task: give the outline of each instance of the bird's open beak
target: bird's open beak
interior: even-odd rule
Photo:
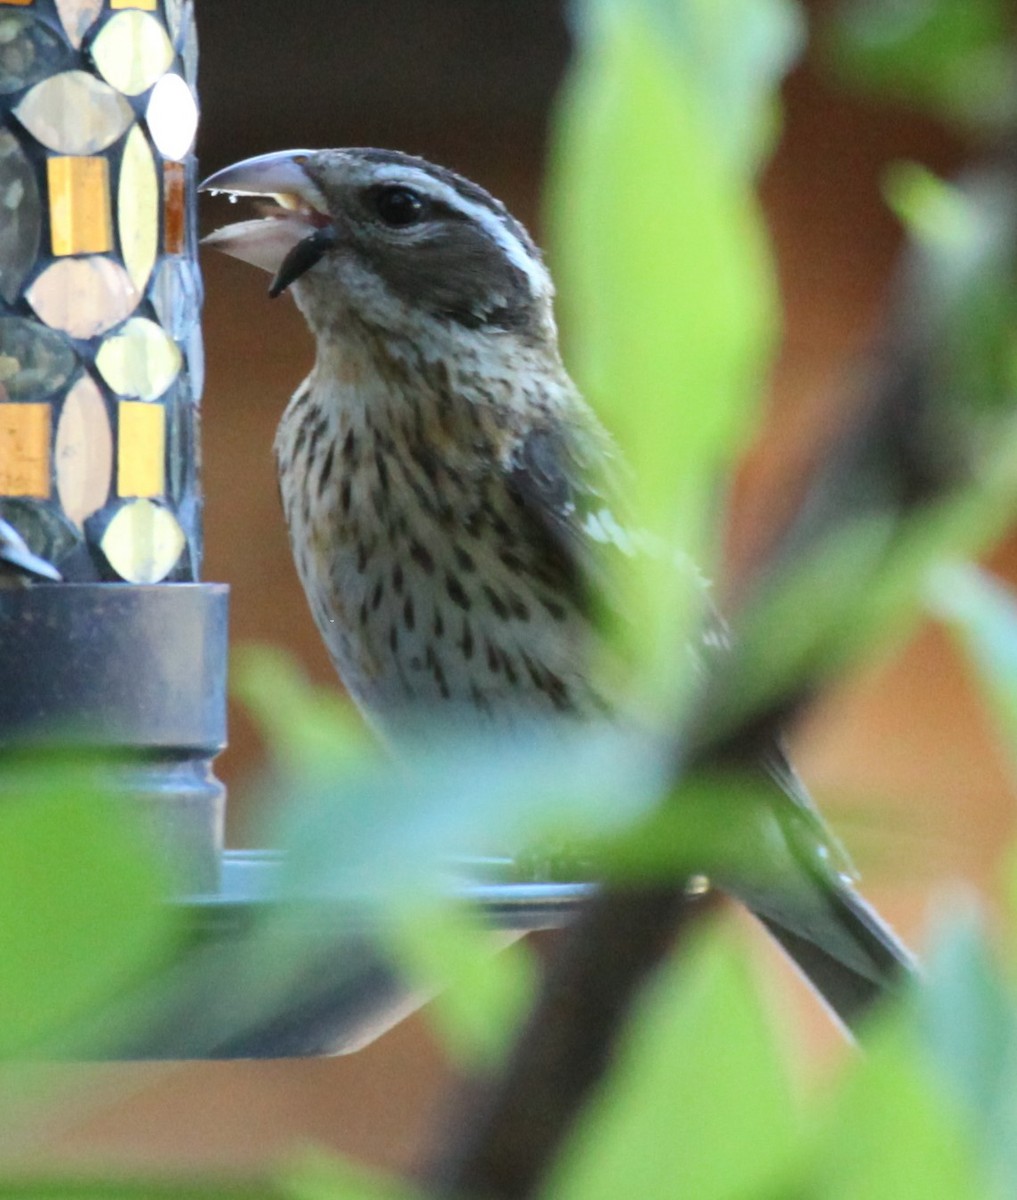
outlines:
[[[269,293],[275,296],[316,263],[335,242],[335,230],[324,198],[302,166],[314,152],[296,150],[268,154],[250,158],[216,172],[200,184],[200,190],[228,195],[261,198],[275,202],[274,207],[262,206],[260,218],[230,224],[206,236],[202,243],[275,274]]]

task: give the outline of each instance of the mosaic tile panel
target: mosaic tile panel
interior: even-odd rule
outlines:
[[[193,0],[0,0],[0,514],[15,526],[34,552],[55,562],[67,579],[147,583],[195,578],[201,550],[198,468],[198,402],[203,371],[199,319],[202,289],[192,241],[193,151],[198,115],[194,86],[197,58]]]

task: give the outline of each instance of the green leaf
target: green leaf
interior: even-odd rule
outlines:
[[[1017,764],[1017,600],[1010,589],[972,563],[942,565],[930,577],[928,591],[928,607],[954,634],[976,671],[1012,760]]]
[[[405,1182],[339,1158],[319,1152],[311,1152],[300,1156],[284,1166],[277,1174],[281,1200],[384,1200],[422,1200],[423,1193]]]
[[[814,687],[851,663],[900,642],[915,625],[925,603],[930,573],[942,563],[985,551],[1005,533],[1017,508],[1017,424],[997,429],[996,447],[982,462],[979,480],[901,518],[890,512],[854,518],[845,513],[844,522],[804,558],[785,564],[785,573],[764,589],[738,625],[735,657],[716,688],[708,728],[731,728],[778,697],[793,694],[804,677]]]
[[[234,1182],[221,1179],[191,1179],[177,1180],[153,1177],[124,1179],[98,1176],[76,1179],[69,1178],[0,1180],[0,1200],[289,1200],[290,1193],[273,1183],[254,1181]],[[381,1197],[364,1195],[364,1200],[389,1200],[389,1196]]]
[[[116,1045],[117,1030],[105,1028],[100,1036],[91,1027],[101,1023],[102,1005],[121,999],[125,990],[141,981],[165,957],[176,922],[166,900],[171,888],[163,864],[154,856],[147,835],[146,815],[135,800],[117,796],[109,779],[86,764],[8,763],[0,774],[0,958],[4,980],[0,992],[0,1059],[25,1056],[29,1051],[57,1052]],[[86,1026],[100,1044],[82,1043]]]
[[[830,1105],[818,1143],[812,1182],[803,1193],[818,1200],[898,1200],[907,1195],[929,1200],[988,1200],[990,1193],[957,1105],[951,1102],[900,1014],[877,1031],[871,1031],[866,1043],[866,1057],[857,1062]]]
[[[952,1099],[964,1113],[969,1134],[980,1150],[982,1160],[1000,1185],[999,1195],[1017,1194],[1017,1020],[1014,999],[987,944],[982,920],[974,903],[959,904],[954,899],[948,920],[935,938],[922,987],[914,989],[910,1008],[926,1058],[947,1086]]]
[[[450,1055],[468,1069],[491,1070],[497,1066],[507,1050],[533,998],[536,972],[526,944],[518,943],[506,948],[506,935],[488,928],[476,913],[453,903],[439,904],[432,902],[399,915],[382,934],[384,944],[391,950],[412,990],[434,998],[426,1013]]]
[[[884,184],[884,191],[888,202],[897,215],[908,227],[911,234],[930,248],[943,247],[950,253],[969,261],[975,257],[984,239],[981,215],[966,194],[959,188],[942,180],[922,165],[910,161],[890,165]]]
[[[261,728],[274,758],[283,770],[299,772],[311,766],[330,771],[341,771],[358,763],[371,754],[371,742],[361,717],[335,686],[313,688],[292,659],[276,646],[248,645],[234,651],[231,663],[231,687]]]
[[[653,1197],[686,1196],[701,1200],[733,1200],[737,1197],[789,1194],[778,1189],[794,1163],[797,1117],[784,1065],[747,964],[743,947],[715,934],[684,950],[681,960],[670,964],[652,988],[618,1052],[615,1068],[582,1117],[543,1194],[556,1200],[614,1200],[621,1196]]]
[[[579,384],[617,438],[632,473],[628,496],[634,526],[648,531],[661,551],[628,559],[617,583],[633,649],[664,689],[674,690],[675,662],[692,623],[699,619],[699,579],[674,567],[676,553],[707,564],[719,477],[752,434],[774,347],[777,324],[776,289],[770,253],[756,202],[744,174],[732,170],[721,150],[707,104],[691,72],[682,70],[646,5],[590,1],[580,47],[554,116],[548,219],[573,371]]]
[[[284,881],[287,893],[299,897],[330,897],[413,909],[426,894],[448,894],[450,864],[464,857],[514,854],[548,838],[581,839],[621,828],[651,810],[667,785],[666,748],[631,732],[591,726],[528,731],[513,738],[436,731],[429,740],[405,748],[399,762],[369,763],[345,774],[305,771],[284,780],[291,803],[276,808],[265,843],[285,850]]]
[[[672,58],[676,72],[693,79],[716,144],[726,164],[734,171],[752,175],[770,149],[779,124],[776,91],[783,76],[803,48],[806,32],[803,11],[789,0],[635,0],[634,8],[640,5]],[[597,21],[603,14],[610,18],[611,0],[576,5],[578,31],[585,36],[597,36]]]
[[[857,86],[919,105],[966,127],[998,132],[1010,125],[1017,96],[1017,64],[1012,45],[1012,14],[1007,0],[854,0],[841,4],[838,17],[829,30],[829,48],[839,73]]]

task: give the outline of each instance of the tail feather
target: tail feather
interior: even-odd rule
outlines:
[[[773,904],[766,905],[766,911],[755,910],[755,915],[768,929],[823,1000],[848,1029],[854,1031],[880,1000],[901,990],[916,975],[917,963],[902,941],[851,886],[824,881],[815,906],[810,905],[806,920],[799,901],[785,914],[778,914]]]

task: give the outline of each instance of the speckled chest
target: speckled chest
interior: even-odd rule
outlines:
[[[297,568],[315,619],[346,688],[363,707],[381,720],[408,706],[463,709],[486,718],[580,711],[591,703],[585,676],[590,633],[586,620],[556,582],[561,576],[532,543],[530,520],[513,497],[502,465],[514,434],[511,411],[496,397],[467,399],[444,376],[382,379],[348,370],[317,370],[293,397],[275,439],[281,491]]]

